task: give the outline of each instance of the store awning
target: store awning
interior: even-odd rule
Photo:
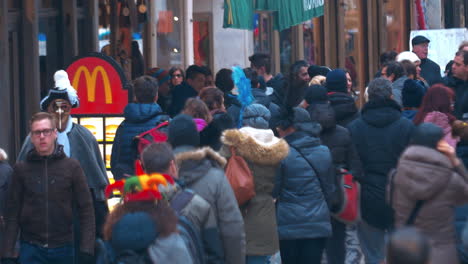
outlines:
[[[324,12],[324,0],[225,0],[224,19],[224,23],[223,27],[228,28],[253,29],[253,15],[255,11],[271,11],[274,17],[275,23],[275,29],[280,31],[299,24],[312,18],[322,16]]]

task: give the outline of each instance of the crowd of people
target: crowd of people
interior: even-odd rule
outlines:
[[[57,71],[54,76],[55,86],[40,103],[41,110],[30,118],[30,131],[13,168],[8,165],[6,153],[0,149],[0,255],[2,264],[77,263],[198,263],[256,264],[261,263],[326,263],[333,264],[356,263],[347,258],[347,240],[351,233],[356,233],[365,263],[412,264],[445,263],[468,263],[468,174],[465,168],[468,164],[468,42],[463,42],[442,77],[439,65],[427,58],[430,40],[421,35],[412,38],[412,50],[399,53],[392,51],[382,54],[380,70],[364,91],[365,103],[359,110],[357,96],[349,71],[298,61],[291,65],[288,73],[272,75],[269,54],[252,54],[249,68],[220,69],[214,76],[206,66],[191,65],[186,70],[153,68],[133,81],[134,100],[124,108],[124,120],[116,131],[111,158],[113,181],[109,182],[96,139],[86,128],[71,121],[71,109],[79,106],[79,99],[65,71]],[[360,218],[348,222],[340,215],[346,204],[358,204]],[[249,196],[231,179],[242,175],[252,179]],[[358,196],[347,196],[344,174],[360,185]],[[106,200],[120,196],[120,203],[110,210]],[[142,141],[143,134],[152,136]]]

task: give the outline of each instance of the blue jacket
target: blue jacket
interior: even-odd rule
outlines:
[[[313,136],[307,132],[303,131],[297,131],[283,138],[289,143],[290,151],[287,157],[282,161],[275,184],[274,197],[277,197],[277,220],[279,240],[296,239],[303,239],[329,237],[332,232],[331,228],[329,208],[325,197],[334,192],[335,186],[333,185],[334,171],[331,154],[328,148],[320,144],[319,138]]]
[[[137,157],[137,149],[133,141],[134,137],[142,133],[155,127],[160,123],[170,119],[167,115],[163,113],[159,105],[155,103],[149,104],[130,103],[125,107],[124,114],[125,120],[122,122],[117,130],[112,149],[111,162],[111,170],[115,180],[122,179],[124,174],[134,175],[134,162]]]

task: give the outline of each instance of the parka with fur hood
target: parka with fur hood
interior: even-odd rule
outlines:
[[[241,264],[245,263],[245,240],[244,223],[232,189],[224,173],[223,169],[226,164],[226,159],[209,147],[197,148],[190,146],[178,146],[174,151],[177,165],[179,169],[179,179],[183,185],[192,190],[203,198],[214,208],[223,246],[225,257],[225,263],[230,264]]]
[[[276,171],[282,161],[288,154],[288,145],[286,141],[275,137],[272,131],[268,129],[258,129],[250,127],[244,127],[238,130],[226,130],[223,134],[222,141],[224,145],[221,149],[221,154],[227,157],[231,156],[230,147],[233,147],[237,155],[242,156],[246,161],[251,171],[254,178],[256,196],[251,199],[246,205],[241,207],[241,211],[244,219],[247,245],[246,255],[274,255],[279,249],[279,244],[277,231],[276,214],[275,206],[273,201],[272,192],[274,187]]]
[[[432,246],[431,257],[431,263],[438,263],[451,264],[459,263],[455,246],[454,213],[454,206],[468,203],[468,176],[463,165],[454,167],[446,156],[434,149],[421,146],[410,146],[401,156],[396,173],[393,177],[393,188],[391,180],[387,187],[387,199],[391,204],[395,212],[395,227],[404,226],[418,200],[425,201],[415,219],[414,225],[428,237]]]

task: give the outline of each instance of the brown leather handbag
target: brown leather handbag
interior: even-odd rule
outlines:
[[[225,171],[227,178],[230,183],[233,190],[236,198],[240,207],[243,205],[255,196],[255,189],[253,176],[247,163],[242,157],[237,155],[235,150],[232,146],[230,147],[231,155],[228,161]]]

